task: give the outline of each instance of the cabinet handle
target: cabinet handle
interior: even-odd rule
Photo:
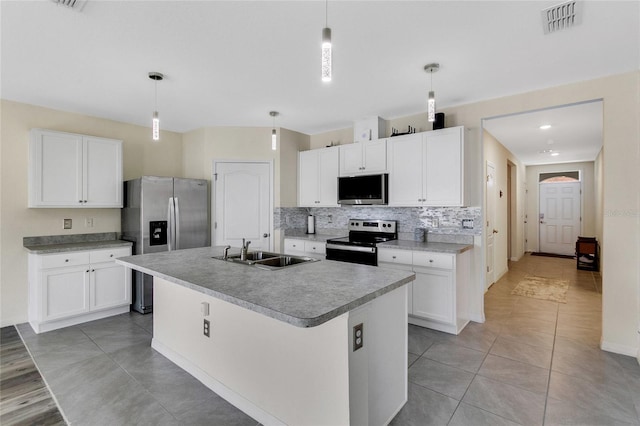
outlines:
[[[110,257],[113,257],[115,255],[111,254],[110,253]]]
[[[429,259],[429,263],[433,263],[433,259]]]
[[[65,259],[65,262],[69,262],[69,259]]]
[[[92,269],[91,272],[95,272],[95,269]]]
[[[84,201],[80,200],[77,202],[81,203]]]
[[[87,200],[82,201],[85,203],[87,203]]]
[[[86,269],[86,273],[89,273],[91,271],[87,270]]]
[[[392,256],[393,259],[396,259],[396,256]]]

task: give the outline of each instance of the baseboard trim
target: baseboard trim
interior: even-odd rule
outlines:
[[[195,364],[154,338],[153,337],[151,347],[167,358],[175,364],[190,374],[218,395],[234,406],[262,424],[268,426],[274,425],[283,426],[286,424],[254,404],[209,375]]]
[[[628,356],[635,357],[640,361],[640,348],[625,345],[621,345],[616,343],[608,342],[604,340],[601,340],[600,347],[602,350],[610,352],[624,355]]]

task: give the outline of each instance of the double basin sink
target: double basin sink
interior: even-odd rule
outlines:
[[[318,261],[319,259],[303,256],[298,256],[284,255],[280,253],[276,253],[263,251],[255,251],[247,253],[245,259],[242,259],[240,254],[230,255],[226,258],[223,256],[217,256],[213,258],[216,259],[236,263],[253,266],[263,269],[273,270]]]

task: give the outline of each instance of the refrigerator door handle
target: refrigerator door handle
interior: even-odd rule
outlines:
[[[180,215],[179,202],[178,197],[174,197],[174,232],[175,230],[174,249],[176,250],[180,249],[179,245],[180,239]]]
[[[168,247],[168,251],[171,251],[175,249],[174,244],[175,240],[174,239],[175,216],[174,203],[174,197],[169,198],[167,215],[168,223],[168,236],[167,241]]]

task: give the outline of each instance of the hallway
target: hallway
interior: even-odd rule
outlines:
[[[392,423],[396,425],[507,425],[520,424],[533,425],[574,424],[587,425],[640,424],[640,367],[635,358],[600,351],[602,299],[601,278],[598,273],[576,270],[575,260],[526,255],[519,261],[510,263],[508,273],[488,290],[485,296],[486,323],[470,323],[458,337],[414,326],[409,328],[409,401]],[[566,304],[510,295],[513,289],[526,274],[571,281]]]

